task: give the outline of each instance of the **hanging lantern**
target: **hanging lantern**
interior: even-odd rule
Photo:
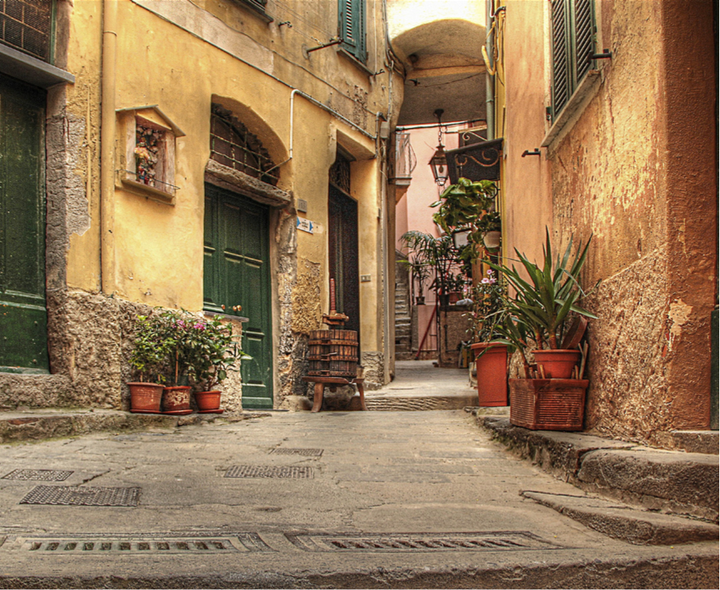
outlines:
[[[447,159],[442,141],[442,136],[441,117],[444,111],[441,109],[437,109],[434,113],[438,120],[438,145],[434,154],[429,163],[431,167],[435,181],[438,186],[444,186],[448,178],[449,174],[448,170]]]
[[[448,177],[448,171],[447,160],[444,149],[442,145],[439,144],[432,158],[429,163],[432,169],[436,184],[443,187],[446,182]]]

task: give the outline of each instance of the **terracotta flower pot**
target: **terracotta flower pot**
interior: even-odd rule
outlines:
[[[163,412],[177,412],[190,410],[190,386],[176,386],[172,387],[165,387],[163,394]]]
[[[573,376],[573,370],[580,360],[581,354],[579,350],[551,349],[547,350],[534,350],[533,352],[538,367],[543,366],[545,379],[571,379]]]
[[[138,413],[156,412],[160,413],[163,390],[163,386],[158,384],[141,382],[131,382],[127,384],[130,388],[131,400],[130,411]]]
[[[507,346],[502,344],[474,343],[470,348],[475,353],[476,359],[478,397],[480,407],[508,406],[507,393]],[[478,356],[484,351],[487,351],[482,356]]]
[[[197,392],[195,394],[195,398],[198,406],[198,410],[203,411],[208,411],[217,410],[220,408],[221,392],[214,390],[213,391]]]
[[[510,395],[510,424],[534,430],[579,431],[583,428],[584,409],[586,392],[589,380],[557,379],[509,379]]]

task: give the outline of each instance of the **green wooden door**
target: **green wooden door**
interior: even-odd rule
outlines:
[[[205,185],[204,308],[210,311],[249,318],[243,325],[242,347],[251,358],[242,360],[243,407],[253,409],[273,408],[273,390],[270,275],[269,260],[269,208],[254,201],[210,185]]]
[[[0,370],[19,372],[47,372],[49,367],[47,349],[47,318],[45,298],[45,239],[44,150],[45,91],[27,85],[13,79],[0,75]]]

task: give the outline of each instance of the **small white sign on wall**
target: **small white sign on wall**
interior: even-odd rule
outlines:
[[[303,218],[297,217],[297,221],[296,225],[297,229],[308,233],[313,234],[314,232],[314,226],[313,222],[307,219]]]

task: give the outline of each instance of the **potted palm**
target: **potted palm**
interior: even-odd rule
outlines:
[[[516,346],[521,353],[526,379],[509,379],[511,403],[511,423],[535,429],[560,430],[582,430],[585,394],[589,382],[584,379],[584,352],[573,349],[561,349],[565,328],[572,315],[590,318],[596,317],[577,304],[586,294],[580,285],[580,273],[586,259],[591,239],[572,256],[572,238],[563,255],[554,260],[548,230],[543,251],[543,267],[531,262],[516,250],[518,258],[529,279],[525,279],[516,268],[488,262],[491,267],[503,275],[515,292],[514,297],[505,297],[500,321],[496,329],[502,335],[497,341]],[[527,356],[532,352],[537,369],[532,368]]]
[[[221,413],[220,406],[221,392],[215,388],[228,377],[230,371],[239,369],[239,363],[244,354],[238,345],[234,336],[232,324],[228,322],[222,322],[219,318],[215,317],[209,320],[201,319],[196,321],[188,332],[188,344],[192,352],[190,358],[190,370],[193,381],[200,390],[195,392],[195,398],[200,413]]]
[[[167,335],[164,319],[156,313],[149,316],[141,315],[136,317],[136,331],[130,361],[133,372],[139,380],[127,383],[130,390],[130,411],[138,413],[160,413],[162,397],[165,379],[163,372],[169,354],[174,343]]]

